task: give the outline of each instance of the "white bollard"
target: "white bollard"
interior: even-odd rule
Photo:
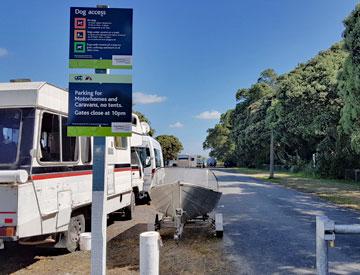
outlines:
[[[153,231],[149,231],[140,234],[140,275],[159,275],[159,258],[160,240],[160,236],[158,232]]]
[[[90,251],[91,249],[91,234],[90,232],[80,233],[80,250],[83,251]]]

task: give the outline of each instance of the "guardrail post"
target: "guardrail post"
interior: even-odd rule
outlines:
[[[322,215],[321,217],[317,216],[316,219],[316,264],[317,274],[320,275],[327,275],[328,273],[328,248],[327,243],[324,238],[324,218]]]
[[[328,275],[328,241],[335,241],[335,236],[334,232],[335,228],[335,223],[326,216],[317,216],[316,219],[316,266],[318,275]]]

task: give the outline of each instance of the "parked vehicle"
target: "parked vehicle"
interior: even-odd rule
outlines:
[[[185,154],[181,154],[179,155],[178,155],[176,163],[177,165],[175,166],[179,167],[188,168],[194,167],[193,168],[197,167],[197,157],[194,155]]]
[[[198,157],[197,155],[196,163],[197,161],[197,165],[196,167],[200,168],[204,168],[206,167],[206,163],[204,158],[203,157],[199,155]]]
[[[207,166],[210,167],[216,167],[217,163],[216,159],[211,157],[207,159]]]
[[[56,247],[66,248],[70,251],[75,251],[78,247],[80,233],[90,230],[91,207],[92,197],[92,163],[93,141],[91,137],[67,137],[68,92],[45,82],[25,82],[23,83],[0,83],[0,238],[0,242],[7,241],[17,241],[23,244],[31,244],[54,243]],[[134,195],[132,186],[130,142],[127,137],[106,137],[106,187],[107,193],[106,210],[108,214],[121,211],[130,219],[134,203]]]
[[[144,191],[149,192],[151,186],[155,184],[159,184],[163,182],[165,175],[164,169],[164,164],[162,150],[160,143],[155,139],[150,136],[143,136],[143,147],[145,147],[146,157],[144,172]]]
[[[148,124],[144,122],[140,122],[139,118],[133,113],[133,132],[131,140],[131,144],[132,150],[136,151],[140,159],[143,169],[143,190],[140,190],[139,195],[139,201],[149,202],[151,198],[149,196],[149,190],[151,185],[155,183],[159,183],[163,181],[165,175],[164,172],[164,162],[162,153],[162,149],[160,144],[157,140],[152,137],[148,135],[150,128]]]

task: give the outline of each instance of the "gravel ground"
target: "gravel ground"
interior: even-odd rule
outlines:
[[[233,273],[231,269],[231,264],[226,260],[226,256],[223,252],[223,242],[212,235],[211,229],[207,226],[196,227],[190,226],[185,228],[183,238],[178,245],[173,239],[173,229],[161,229],[161,233],[163,244],[160,254],[160,270],[161,274],[208,274]],[[89,274],[90,270],[90,252],[84,252],[80,251],[73,253],[68,253],[63,250],[54,249],[49,247],[29,247],[13,245],[8,245],[5,250],[0,251],[0,274]],[[139,274],[139,234],[149,229],[149,224],[153,223],[155,215],[155,211],[148,206],[138,206],[136,209],[135,218],[131,221],[126,221],[116,222],[108,228],[107,266],[108,274]]]

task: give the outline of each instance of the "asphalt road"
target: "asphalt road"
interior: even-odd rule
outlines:
[[[360,213],[351,210],[338,207],[315,197],[256,179],[224,169],[217,169],[215,172],[218,178],[223,195],[219,203],[217,211],[222,212],[224,216],[224,234],[225,252],[227,256],[235,266],[238,274],[315,274],[315,215],[326,215],[340,224],[347,224],[360,223]],[[331,274],[360,274],[360,235],[336,235],[336,247],[329,249],[330,269]]]

